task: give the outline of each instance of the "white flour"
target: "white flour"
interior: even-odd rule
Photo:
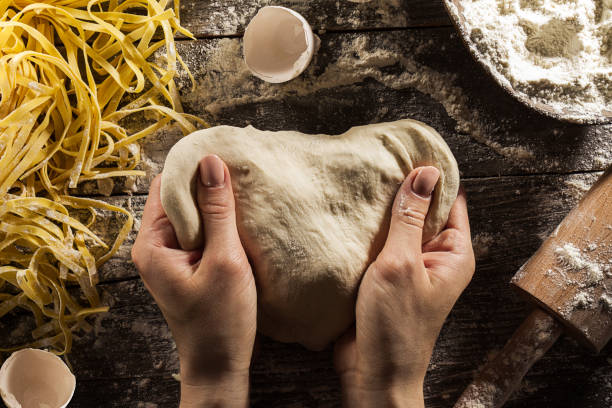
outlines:
[[[551,106],[559,113],[564,109],[571,109],[574,120],[583,121],[588,118],[590,112],[600,112],[604,109],[612,110],[612,0],[463,0],[461,4],[466,26],[466,33],[474,43],[475,51],[489,68],[502,76],[502,81],[529,99]],[[458,9],[450,3],[451,12],[458,14]]]
[[[604,310],[612,312],[612,295],[611,295],[607,293],[603,293],[600,297],[599,302],[604,309]]]
[[[438,101],[456,122],[456,131],[470,135],[476,141],[487,146],[496,153],[517,163],[527,163],[535,156],[527,147],[519,145],[503,145],[490,138],[491,129],[487,128],[477,109],[463,90],[456,83],[456,75],[436,71],[428,66],[421,64],[401,50],[397,49],[391,41],[383,41],[373,48],[365,35],[348,39],[336,47],[342,51],[338,58],[327,65],[322,73],[314,74],[318,68],[316,62],[310,65],[305,74],[289,82],[281,84],[268,84],[253,78],[243,61],[240,41],[236,39],[222,39],[208,52],[208,58],[202,62],[202,50],[195,47],[182,49],[181,54],[189,67],[198,67],[191,72],[198,78],[196,89],[182,96],[183,103],[200,112],[206,111],[215,117],[226,108],[243,104],[279,100],[289,95],[311,95],[321,90],[357,85],[370,78],[392,89],[414,88]],[[419,55],[422,49],[435,46],[434,41],[427,43],[415,43],[411,54]],[[403,71],[397,74],[387,73],[386,68],[400,65]],[[179,69],[179,78],[185,78],[185,73]]]
[[[592,256],[595,250],[608,251],[608,244],[603,242],[599,244],[592,242],[586,242],[583,251],[572,243],[565,243],[556,247],[554,253],[557,263],[561,267],[552,269],[546,272],[546,276],[553,277],[559,275],[564,283],[577,289],[573,297],[557,310],[563,317],[569,319],[576,310],[612,310],[611,306],[612,296],[610,292],[609,282],[606,282],[607,272],[611,267],[606,261],[598,262]],[[577,272],[584,275],[585,279],[575,279]],[[558,277],[551,280],[553,282],[560,281]]]
[[[586,272],[586,279],[585,283],[589,285],[594,285],[602,281],[604,277],[601,266],[583,253],[577,247],[571,243],[565,243],[564,245],[556,248],[554,252],[558,263],[570,272],[577,272],[582,271]]]

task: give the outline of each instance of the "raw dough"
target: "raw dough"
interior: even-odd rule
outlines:
[[[354,305],[359,282],[369,263],[374,260],[386,237],[391,206],[400,183],[413,167],[432,164],[442,171],[424,228],[424,241],[429,240],[443,228],[458,191],[459,175],[454,157],[441,136],[431,128],[413,119],[356,127],[339,136],[309,135],[291,131],[270,132],[254,129],[223,126],[197,131],[180,140],[169,152],[162,175],[161,197],[163,206],[176,232],[181,248],[192,249],[203,246],[200,219],[194,196],[199,161],[207,154],[215,153],[226,162],[230,170],[236,201],[239,234],[253,266],[258,290],[258,327],[261,333],[283,342],[298,342],[311,349],[322,349],[347,329],[354,320]]]

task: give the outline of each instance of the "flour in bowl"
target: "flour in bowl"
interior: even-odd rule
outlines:
[[[588,120],[592,112],[612,111],[612,0],[462,0],[459,9],[449,2],[449,10],[456,15],[462,14],[465,20],[465,34],[472,40],[474,51],[492,71],[501,75],[500,80],[529,100],[549,105],[559,114],[570,111],[572,119],[579,122]]]

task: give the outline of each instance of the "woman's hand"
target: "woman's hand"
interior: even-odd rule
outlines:
[[[461,191],[451,210],[445,229],[432,240],[422,246],[422,230],[431,200],[431,194],[439,177],[439,171],[431,166],[414,169],[402,184],[394,202],[389,233],[385,246],[366,272],[359,289],[356,310],[356,326],[336,343],[335,364],[341,380],[345,405],[349,407],[371,407],[392,406],[415,407],[423,406],[423,382],[436,339],[445,319],[459,296],[471,279],[475,266],[470,234],[465,195]]]
[[[208,155],[199,163],[200,175],[197,186],[197,199],[204,227],[205,239],[204,249],[199,251],[184,251],[179,248],[173,228],[162,208],[160,198],[160,176],[153,180],[144,210],[140,231],[132,249],[132,257],[145,285],[155,299],[168,323],[176,343],[181,367],[181,407],[230,406],[248,406],[248,388],[249,368],[256,330],[256,290],[253,274],[237,232],[234,200],[229,171],[217,156]]]

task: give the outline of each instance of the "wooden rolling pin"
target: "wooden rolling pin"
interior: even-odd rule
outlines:
[[[511,283],[536,306],[497,356],[489,361],[463,393],[454,408],[480,408],[501,407],[512,393],[519,387],[523,377],[532,365],[542,357],[564,331],[572,335],[579,341],[598,353],[612,337],[612,165],[591,188],[578,204],[565,218],[553,233],[511,279]]]

